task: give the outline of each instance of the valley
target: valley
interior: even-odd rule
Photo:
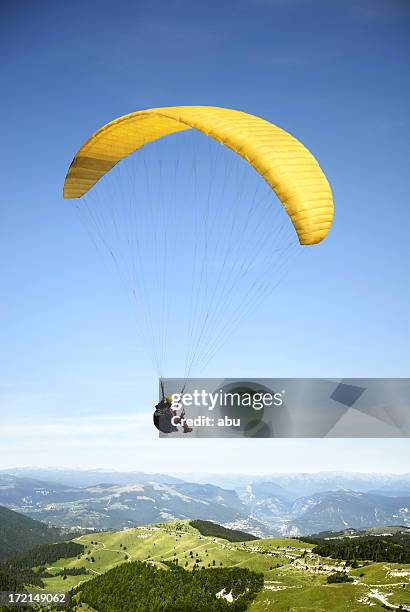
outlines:
[[[0,504],[33,518],[58,527],[81,530],[120,530],[155,522],[194,519],[210,520],[263,537],[274,536],[291,537],[316,533],[327,530],[339,531],[349,527],[355,528],[380,527],[397,524],[410,525],[410,476],[378,481],[339,474],[310,477],[305,484],[302,477],[272,480],[255,479],[248,482],[227,481],[224,487],[217,484],[190,482],[165,475],[136,473],[127,475],[113,473],[77,473],[58,483],[48,480],[39,480],[36,476],[47,477],[47,470],[38,474],[19,471],[18,475],[0,473]],[[358,489],[340,488],[347,484]],[[111,482],[97,481],[105,477]],[[57,477],[52,471],[48,476]]]

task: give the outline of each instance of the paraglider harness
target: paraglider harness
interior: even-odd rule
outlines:
[[[170,433],[178,431],[178,427],[172,423],[172,420],[175,416],[178,423],[185,417],[185,412],[184,408],[179,416],[177,416],[176,411],[172,409],[172,407],[166,398],[162,379],[160,382],[161,388],[161,401],[156,405],[153,418],[155,427],[163,433]],[[183,426],[184,433],[189,433],[193,430],[185,424]],[[184,394],[185,384],[180,394]]]

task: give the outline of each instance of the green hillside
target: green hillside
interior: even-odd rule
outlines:
[[[360,561],[356,569],[352,569],[345,561],[322,557],[314,553],[314,545],[294,539],[280,538],[261,539],[247,542],[230,542],[226,539],[203,535],[188,522],[182,521],[174,523],[163,523],[117,532],[107,532],[81,536],[75,541],[84,546],[83,552],[74,557],[56,560],[45,569],[50,576],[43,578],[44,589],[56,591],[67,591],[77,586],[80,593],[82,586],[87,594],[87,603],[91,604],[91,593],[94,587],[83,587],[86,583],[114,568],[119,568],[117,573],[109,577],[110,585],[112,576],[121,578],[123,571],[128,574],[133,572],[134,562],[143,560],[152,567],[169,573],[171,564],[187,570],[227,568],[244,568],[264,575],[264,586],[247,608],[252,612],[258,612],[272,609],[279,612],[319,612],[323,611],[356,612],[368,610],[370,603],[375,612],[383,611],[385,603],[410,610],[410,565],[386,562],[380,563]],[[354,582],[340,584],[327,584],[329,575],[345,570]],[[77,611],[91,609],[84,607],[72,608]],[[95,607],[98,612],[108,609]],[[191,612],[201,608],[190,607]]]
[[[52,527],[44,523],[32,519],[19,513],[0,506],[0,562],[10,557],[29,549],[38,544],[57,542],[66,539],[70,537],[68,530]]]

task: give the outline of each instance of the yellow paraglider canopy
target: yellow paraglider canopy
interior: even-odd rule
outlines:
[[[103,176],[121,160],[146,144],[169,134],[193,128],[202,132],[228,147],[248,161],[267,182],[282,202],[294,226],[301,244],[308,245],[318,243],[326,237],[333,219],[333,200],[329,183],[314,156],[295,138],[285,131],[264,119],[236,110],[207,106],[180,106],[142,110],[123,116],[107,124],[90,137],[77,153],[67,173],[64,188],[64,198],[80,198]]]

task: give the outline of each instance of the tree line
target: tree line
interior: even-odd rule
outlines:
[[[149,610],[153,612],[210,612],[228,610],[238,612],[246,610],[249,604],[263,587],[263,574],[254,572],[246,568],[220,568],[185,570],[171,562],[166,562],[167,570],[161,569],[151,564],[139,561],[118,566],[86,583],[82,584],[74,590],[72,600],[72,611],[80,603],[84,603],[101,612],[145,612]],[[229,602],[222,596],[215,596],[222,591],[227,595],[232,592],[233,601]]]
[[[52,544],[45,544],[36,546],[23,553],[15,556],[0,564],[0,571],[6,576],[10,576],[20,584],[33,585],[43,587],[44,585],[43,578],[47,578],[53,576],[46,569],[45,565],[49,565],[61,558],[70,558],[83,553],[84,549],[84,545],[69,541]],[[12,589],[2,589],[5,590],[14,590]]]
[[[351,563],[358,560],[364,560],[376,562],[410,563],[410,547],[404,545],[381,537],[367,538],[345,538],[329,541],[322,541],[315,546],[314,553],[324,557],[328,557],[345,560]]]
[[[229,529],[211,521],[199,520],[190,521],[191,526],[198,530],[203,536],[216,537],[225,539],[232,542],[238,542],[256,540],[260,539],[257,536],[238,530]]]

